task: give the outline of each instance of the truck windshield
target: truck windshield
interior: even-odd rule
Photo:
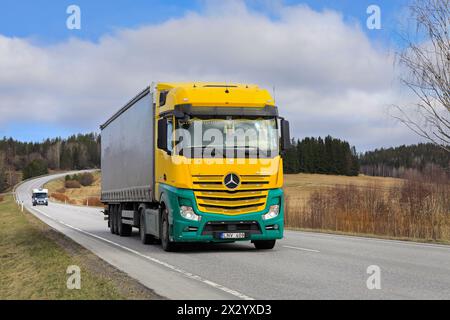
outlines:
[[[277,121],[275,118],[267,119],[206,119],[194,118],[187,120],[179,120],[177,124],[176,137],[176,141],[177,145],[175,151],[181,155],[199,157],[200,153],[204,157],[257,157],[262,158],[273,157],[279,154],[279,139],[277,127]]]
[[[32,196],[35,196],[33,197],[39,199],[43,199],[47,198],[47,193],[36,193]]]

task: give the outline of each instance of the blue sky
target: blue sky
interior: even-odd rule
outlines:
[[[255,0],[240,1],[192,0],[162,1],[136,0],[57,0],[1,0],[0,5],[0,58],[4,58],[3,64],[16,79],[2,78],[0,68],[0,136],[8,136],[27,141],[37,141],[50,137],[70,135],[74,133],[98,131],[98,125],[109,115],[146,83],[142,79],[155,80],[151,77],[169,74],[164,80],[197,79],[252,81],[269,87],[286,85],[294,76],[296,82],[277,92],[293,120],[294,135],[299,137],[313,135],[332,135],[349,140],[361,150],[384,145],[414,142],[408,133],[395,127],[383,117],[383,109],[393,96],[389,72],[381,73],[392,65],[387,56],[400,44],[396,42],[396,34],[408,0],[327,0],[285,1]],[[245,55],[255,48],[249,47],[230,61],[219,56],[212,59],[208,41],[217,42],[208,33],[225,26],[235,32],[254,37],[261,36],[252,32],[252,23],[277,33],[281,27],[275,23],[280,19],[297,41],[309,41],[308,32],[314,33],[315,38],[303,48],[288,41],[283,48],[267,45],[272,52],[261,54],[260,60],[268,59],[268,64],[272,64],[271,57],[293,49],[305,62],[286,59],[286,63],[262,75],[260,66],[253,67]],[[169,65],[167,60],[180,58],[179,50],[186,49],[169,43],[172,52],[152,55],[156,38],[161,44],[166,38],[158,38],[159,28],[169,33],[182,34],[185,25],[189,32],[183,36],[197,34],[199,46],[205,46],[192,53],[191,60],[196,63],[188,68]],[[139,69],[130,61],[131,69],[121,69],[124,47],[131,44],[148,54],[148,62],[143,54],[134,58],[148,64]],[[381,8],[382,30],[366,29],[367,6],[377,4]],[[82,30],[66,29],[67,7],[73,3],[81,8]],[[71,86],[57,80],[71,63],[93,73],[76,74],[77,85]],[[361,113],[357,122],[348,123],[348,104]],[[294,95],[305,105],[300,106],[310,114],[296,120],[298,113]],[[236,48],[227,47],[226,37],[215,44],[225,48],[223,54],[235,54]],[[33,117],[24,120],[19,110],[32,110]],[[328,56],[313,63],[308,61],[322,54],[324,50],[329,50]],[[130,71],[122,82],[113,78],[118,74]],[[298,63],[298,72],[289,75],[291,65]],[[294,16],[305,21],[293,21],[286,12],[292,10]],[[336,101],[337,109],[324,110],[333,106],[329,101]],[[391,134],[393,138],[388,142],[382,134]],[[234,20],[233,16],[241,16],[249,21]],[[367,137],[361,136],[361,125],[367,133]],[[308,7],[303,10],[295,9],[302,4]],[[142,45],[136,45],[135,38],[141,39]],[[94,87],[102,82],[107,83],[101,88]],[[229,7],[218,9],[224,2]],[[348,68],[354,68],[347,77]],[[309,70],[302,78],[297,76]],[[322,28],[320,23],[331,24]],[[101,64],[97,58],[103,54]],[[215,10],[221,13],[214,17]],[[18,97],[21,102],[14,105]]]
[[[15,0],[2,0],[0,14],[0,32],[6,36],[32,37],[44,42],[52,43],[60,41],[68,37],[76,36],[85,39],[96,40],[102,35],[124,27],[133,28],[148,24],[160,23],[170,18],[182,16],[187,10],[201,10],[200,3],[188,0],[164,1],[132,0],[133,1],[119,0],[112,1],[106,0]],[[68,6],[73,4],[78,5],[82,12],[82,29],[76,32],[69,30],[65,27],[67,17],[66,10]]]
[[[117,0],[113,1],[107,0],[2,0],[0,7],[0,34],[12,37],[30,37],[37,41],[45,43],[54,43],[74,36],[95,41],[104,34],[123,28],[134,28],[149,24],[160,23],[169,19],[183,16],[187,11],[202,12],[208,4],[208,0],[177,0],[173,1],[151,0]],[[330,9],[340,12],[348,23],[357,22],[364,26],[367,18],[366,10],[369,5],[376,4],[381,8],[383,25],[381,30],[366,30],[368,36],[373,39],[390,42],[397,27],[397,16],[408,2],[408,0],[308,0],[304,1],[294,0],[285,0],[281,2],[286,5],[304,4],[318,11]],[[77,4],[82,10],[82,30],[74,32],[65,28],[65,23],[67,18],[66,9],[70,4]],[[268,15],[273,15],[273,5],[276,1],[246,0],[248,7]]]

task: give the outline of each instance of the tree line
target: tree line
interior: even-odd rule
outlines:
[[[421,143],[419,144],[406,146],[404,145],[397,147],[377,149],[373,151],[366,152],[360,156],[361,173],[372,176],[395,177],[402,178],[409,174],[419,173],[431,176],[436,176],[444,174],[449,174],[450,170],[450,153],[441,147],[431,143]]]
[[[40,143],[32,142],[22,142],[9,138],[3,138],[0,142],[0,192],[14,185],[22,178],[16,174],[21,171],[23,179],[45,174],[50,170],[76,170],[100,167],[100,135],[93,133],[88,134],[80,134],[71,136],[65,139],[61,138],[48,139]]]
[[[328,136],[323,139],[320,137],[316,138],[312,137],[308,137],[301,140],[292,140],[291,146],[286,152],[284,156],[284,172],[292,174],[299,173],[313,173],[339,175],[355,176],[359,174],[359,162],[357,153],[355,147],[351,147],[348,142]]]

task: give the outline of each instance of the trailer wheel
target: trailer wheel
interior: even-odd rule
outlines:
[[[162,219],[161,238],[161,242],[163,250],[168,252],[175,251],[176,249],[176,245],[175,243],[170,241],[170,237],[169,232],[170,234],[170,228],[168,216],[168,212],[167,207],[163,209]]]
[[[256,249],[260,250],[264,250],[273,249],[275,245],[276,241],[277,240],[262,240],[258,241],[254,241],[254,245]]]
[[[122,221],[122,207],[120,204],[117,209],[117,213],[118,231],[118,235],[122,237],[128,237],[131,235],[132,231],[132,226],[127,224],[124,224]]]
[[[141,241],[144,244],[151,244],[153,241],[153,237],[150,235],[146,233],[145,225],[145,221],[143,209],[142,211],[141,209],[140,216],[139,230]]]
[[[113,205],[109,205],[108,208],[108,225],[112,234],[114,234],[114,207]]]
[[[112,216],[113,234],[118,234],[117,216],[118,207],[117,205],[113,205]]]

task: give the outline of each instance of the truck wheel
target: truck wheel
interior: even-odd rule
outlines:
[[[144,244],[151,244],[153,241],[153,237],[150,235],[146,233],[144,215],[144,213],[141,209],[140,218],[139,229],[141,241]]]
[[[170,228],[168,216],[168,212],[167,208],[164,208],[162,216],[161,240],[162,247],[164,251],[168,252],[175,251],[176,249],[176,244],[170,241],[170,237],[169,232],[170,234]]]
[[[118,234],[123,237],[127,237],[131,236],[132,232],[132,226],[127,224],[122,224],[124,223],[119,222],[119,226],[122,225],[121,232]]]
[[[113,219],[113,210],[114,210],[112,205],[109,205],[108,208],[108,225],[110,229],[110,231],[113,235],[114,233],[114,229],[113,224],[114,226]]]
[[[124,224],[122,221],[122,207],[120,206],[118,206],[117,214],[118,228],[118,235],[122,237],[128,237],[131,235],[132,231],[132,226],[127,224]]]
[[[112,216],[113,233],[117,235],[118,231],[117,221],[117,205],[113,205]]]
[[[273,249],[275,245],[276,241],[277,240],[261,240],[259,241],[254,241],[254,245],[256,249],[261,250]]]

